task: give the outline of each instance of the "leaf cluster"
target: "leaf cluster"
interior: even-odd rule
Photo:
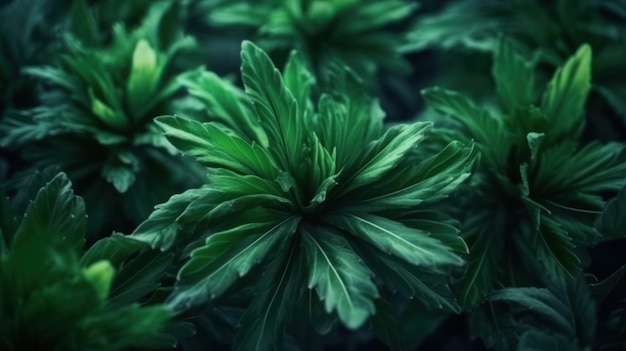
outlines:
[[[189,260],[179,272],[176,289],[167,303],[178,312],[209,301],[242,286],[251,286],[255,294],[244,315],[235,347],[241,349],[267,349],[276,346],[295,312],[306,302],[310,311],[320,311],[327,331],[336,318],[351,330],[360,327],[375,313],[381,284],[407,297],[417,297],[428,306],[459,310],[447,287],[445,273],[463,262],[459,255],[467,249],[449,218],[428,205],[451,193],[468,175],[475,156],[472,146],[452,141],[437,154],[420,159],[416,148],[431,129],[431,124],[419,122],[382,129],[382,114],[375,101],[367,97],[351,72],[338,67],[335,75],[336,89],[321,97],[316,107],[308,97],[313,81],[301,57],[294,52],[281,75],[263,50],[245,41],[242,48],[242,72],[246,95],[238,94],[232,86],[209,73],[199,73],[188,84],[192,94],[206,98],[208,110],[217,116],[216,121],[203,123],[177,116],[158,117],[157,122],[174,146],[207,167],[209,183],[204,187],[176,195],[159,207],[133,234],[134,238],[165,250],[188,240],[193,248]]]
[[[161,305],[143,306],[138,302],[157,288],[160,276],[171,261],[171,255],[143,250],[137,255],[144,245],[121,236],[113,236],[97,243],[84,253],[86,218],[84,201],[72,193],[70,180],[61,172],[40,189],[21,220],[17,220],[11,208],[11,204],[3,193],[0,202],[0,269],[0,320],[4,321],[0,335],[0,347],[5,350],[121,350],[146,343],[156,337],[170,317],[170,313]]]
[[[201,179],[194,164],[182,160],[153,124],[154,116],[171,111],[173,96],[181,88],[177,78],[180,73],[174,66],[174,61],[179,54],[194,47],[193,39],[181,36],[174,39],[160,35],[175,15],[177,8],[172,2],[158,2],[151,8],[141,27],[129,32],[123,24],[115,24],[113,40],[110,45],[92,47],[70,36],[66,37],[65,50],[55,64],[47,66],[36,66],[25,68],[23,73],[42,82],[46,88],[40,96],[41,103],[35,108],[9,111],[0,128],[0,145],[15,150],[37,170],[54,164],[67,172],[77,185],[79,192],[92,203],[101,205],[90,209],[95,229],[110,221],[107,208],[120,199],[127,204],[128,221],[136,223],[145,218],[155,204]],[[106,201],[91,201],[91,197],[106,197]],[[157,180],[149,174],[162,174]]]
[[[495,55],[493,75],[497,89],[498,105],[482,107],[461,94],[440,88],[427,89],[422,93],[430,107],[456,120],[460,125],[458,136],[474,140],[481,152],[482,160],[465,201],[472,206],[464,222],[463,233],[470,246],[470,257],[466,276],[460,286],[464,302],[471,305],[490,291],[496,282],[517,285],[514,279],[531,280],[539,278],[562,283],[578,275],[585,263],[585,253],[582,249],[601,241],[601,236],[594,228],[595,219],[605,205],[604,195],[621,188],[625,180],[626,165],[623,145],[614,143],[604,145],[595,142],[584,145],[579,140],[584,124],[585,102],[591,87],[591,48],[584,45],[553,75],[540,99],[536,103],[533,67],[517,53],[509,41],[502,40]],[[523,262],[516,261],[515,256],[525,257]]]
[[[598,109],[602,106],[609,106],[626,122],[626,93],[623,87],[626,69],[626,62],[623,58],[626,54],[626,4],[620,0],[593,1],[589,0],[562,0],[548,1],[496,0],[478,1],[467,0],[450,3],[437,12],[422,16],[417,19],[411,32],[407,51],[431,48],[449,50],[492,53],[498,49],[499,35],[504,34],[527,56],[531,56],[545,68],[543,72],[549,75],[554,68],[560,66],[584,44],[589,44],[594,50],[593,70],[594,91],[605,100],[603,104],[594,103],[594,108]],[[605,112],[590,120],[608,136],[616,133],[603,125],[611,121],[595,122],[596,118],[608,119]],[[462,82],[462,74],[456,77],[456,82]]]
[[[305,1],[301,0],[280,1],[268,0],[257,2],[244,0],[214,5],[207,18],[208,22],[215,26],[245,27],[257,30],[258,40],[266,50],[290,50],[295,48],[303,54],[316,74],[325,72],[330,64],[339,59],[363,76],[371,77],[380,67],[394,71],[409,71],[410,67],[403,57],[400,49],[405,43],[404,38],[392,26],[406,20],[416,8],[416,4],[408,1],[352,0],[348,1],[326,0]]]

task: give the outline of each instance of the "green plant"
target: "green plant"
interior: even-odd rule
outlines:
[[[4,0],[0,10],[0,350],[305,350],[622,351],[626,348],[626,142],[626,98],[626,0],[418,0],[396,0]]]
[[[407,71],[411,68],[403,58],[399,49],[404,43],[401,36],[389,29],[390,25],[406,19],[416,9],[416,4],[406,1],[356,0],[343,1],[335,0],[316,0],[312,1],[300,0],[280,1],[268,0],[260,2],[243,1],[228,2],[220,6],[214,5],[208,16],[208,22],[218,26],[234,26],[249,27],[258,31],[260,43],[268,50],[282,49],[288,51],[295,48],[302,53],[319,78],[333,61],[339,59],[363,76],[370,77],[378,71],[379,67],[391,70]]]
[[[329,330],[337,318],[348,328],[355,329],[363,325],[369,317],[384,318],[385,314],[375,314],[382,285],[407,297],[415,296],[428,306],[459,310],[445,282],[450,269],[463,263],[460,255],[467,249],[450,219],[429,205],[448,195],[467,177],[474,158],[473,147],[453,141],[434,156],[422,158],[416,148],[430,130],[431,123],[399,125],[383,131],[383,114],[374,100],[367,97],[351,72],[340,67],[332,72],[335,89],[320,98],[317,109],[308,96],[314,81],[300,56],[292,53],[282,76],[264,52],[250,42],[244,42],[242,50],[242,73],[247,97],[252,103],[253,109],[241,108],[245,98],[211,74],[204,76],[207,90],[194,92],[214,99],[211,112],[219,105],[231,112],[215,122],[202,123],[176,116],[159,117],[156,121],[175,146],[208,168],[209,185],[173,197],[154,212],[133,234],[134,238],[165,249],[187,242],[193,248],[188,261],[179,272],[176,288],[167,304],[179,312],[248,286],[256,292],[242,319],[235,349],[271,349],[280,343],[284,330],[296,331],[302,316],[320,321],[322,330]]]
[[[622,83],[626,77],[626,42],[626,4],[621,0],[553,0],[549,1],[529,0],[495,0],[479,1],[465,0],[448,4],[441,11],[423,16],[417,20],[409,37],[409,50],[434,48],[446,50],[446,56],[453,56],[462,51],[491,53],[498,49],[498,37],[503,33],[513,41],[516,47],[541,64],[545,75],[549,76],[555,68],[562,65],[581,45],[587,43],[594,49],[593,70],[593,91],[599,95],[590,100],[590,121],[601,137],[618,138],[611,115],[606,111],[608,106],[626,123],[626,92]],[[450,78],[466,88],[474,82],[458,71],[456,76]],[[480,60],[474,56],[473,65],[478,66]],[[467,59],[463,64],[468,65]]]
[[[147,343],[158,334],[170,317],[170,313],[162,306],[140,306],[138,300],[156,289],[159,277],[171,261],[171,254],[146,251],[131,259],[144,245],[136,241],[119,236],[114,236],[99,242],[83,255],[84,235],[86,224],[85,206],[81,198],[73,195],[70,182],[64,174],[58,174],[39,191],[20,221],[15,218],[10,204],[3,191],[0,198],[0,316],[3,325],[0,331],[0,348],[7,350],[118,350]],[[138,269],[142,263],[150,266]]]
[[[459,199],[468,205],[463,223],[463,236],[470,246],[470,256],[466,274],[459,286],[463,304],[470,306],[479,301],[497,285],[536,284],[541,279],[562,284],[578,275],[586,264],[586,248],[603,239],[594,228],[594,223],[605,203],[603,196],[620,188],[625,183],[626,161],[623,145],[614,143],[603,145],[597,142],[581,145],[579,138],[584,126],[584,105],[591,86],[591,48],[584,45],[557,71],[548,84],[540,102],[536,105],[533,68],[516,52],[508,41],[502,40],[496,53],[493,74],[497,88],[498,106],[479,107],[469,99],[458,93],[439,88],[427,89],[423,94],[429,106],[459,122],[462,129],[454,137],[474,139],[482,155],[482,160],[467,192]]]
[[[30,0],[4,2],[0,7],[0,52],[3,52],[0,56],[0,113],[6,108],[15,105],[29,105],[32,93],[28,91],[27,84],[19,74],[22,67],[41,63],[57,52],[58,48],[54,40],[54,32],[49,30],[53,23],[59,26],[62,16],[50,1]]]
[[[65,51],[57,65],[27,68],[24,73],[40,80],[49,88],[41,96],[41,105],[31,109],[9,111],[0,129],[0,145],[20,152],[23,158],[32,164],[32,168],[42,168],[56,164],[71,177],[79,192],[92,205],[89,209],[94,234],[101,230],[105,223],[114,223],[118,230],[135,224],[146,218],[155,204],[164,201],[170,195],[200,182],[201,176],[194,164],[180,158],[153,123],[153,116],[170,112],[174,94],[181,88],[176,76],[180,74],[173,66],[173,61],[179,52],[193,48],[193,39],[178,37],[174,40],[167,35],[163,36],[167,7],[161,6],[146,18],[142,27],[129,33],[122,25],[116,25],[114,40],[110,46],[90,48],[68,37]],[[124,206],[124,216],[110,212],[117,202]]]

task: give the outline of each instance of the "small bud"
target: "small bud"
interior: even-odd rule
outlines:
[[[83,270],[83,273],[86,279],[91,282],[93,286],[102,300],[105,300],[108,296],[115,272],[114,268],[108,260],[101,260],[92,264],[88,267]]]

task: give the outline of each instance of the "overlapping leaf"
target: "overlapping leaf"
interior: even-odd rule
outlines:
[[[303,290],[311,289],[312,299],[322,299],[319,313],[312,314],[327,320],[322,329],[327,330],[338,320],[351,329],[359,328],[374,314],[379,291],[370,266],[378,262],[380,274],[390,270],[402,269],[395,278],[383,279],[394,290],[404,284],[403,293],[410,291],[429,305],[457,310],[444,275],[452,267],[464,264],[459,254],[466,251],[466,246],[444,216],[435,211],[428,215],[424,212],[430,204],[445,197],[467,178],[476,155],[472,147],[455,142],[426,160],[418,157],[417,147],[432,127],[428,122],[393,127],[384,132],[381,125],[382,113],[374,101],[366,96],[352,73],[336,66],[335,88],[322,96],[317,111],[309,95],[313,84],[312,77],[299,54],[291,54],[283,77],[264,52],[249,41],[242,44],[243,80],[249,100],[245,100],[239,91],[210,74],[198,73],[186,84],[195,96],[206,103],[208,122],[196,122],[180,117],[159,117],[157,122],[172,143],[207,167],[209,184],[204,188],[177,195],[158,209],[133,235],[139,239],[162,249],[171,248],[173,239],[192,250],[190,258],[179,272],[177,285],[167,303],[178,312],[214,300],[226,292],[250,286],[258,293],[242,319],[240,348],[271,348],[262,338],[278,345]],[[258,129],[250,129],[241,124],[258,119]],[[398,213],[390,215],[395,199],[400,203]],[[282,303],[291,305],[276,305],[278,296],[285,299]],[[353,245],[366,245],[367,253],[359,249]],[[198,240],[206,242],[196,248]],[[212,88],[218,94],[211,98]]]
[[[435,88],[424,91],[427,103],[436,110],[461,122],[468,138],[474,138],[485,157],[466,200],[475,203],[491,203],[492,205],[475,207],[467,217],[468,227],[464,235],[470,243],[470,261],[466,276],[461,283],[464,304],[473,304],[488,292],[497,280],[516,281],[498,265],[505,262],[519,268],[527,269],[507,258],[511,253],[502,255],[498,250],[522,250],[535,258],[529,266],[537,277],[545,276],[552,282],[563,282],[577,275],[585,263],[585,255],[581,248],[598,242],[599,236],[593,227],[596,217],[604,206],[603,193],[619,189],[625,182],[626,161],[623,145],[614,143],[605,145],[597,143],[581,146],[578,140],[584,121],[585,100],[591,88],[591,50],[585,44],[558,70],[548,84],[539,108],[534,105],[534,76],[528,64],[506,39],[502,39],[495,57],[493,73],[501,109],[479,108],[469,99],[457,93]],[[482,218],[484,222],[479,224],[476,218]]]
[[[140,345],[157,334],[169,318],[169,312],[162,306],[140,306],[137,301],[155,292],[160,278],[170,262],[172,256],[159,252],[137,252],[144,246],[140,242],[120,236],[113,237],[97,244],[79,261],[84,240],[85,218],[85,209],[81,198],[74,196],[67,176],[61,173],[56,176],[37,194],[16,230],[9,230],[14,224],[9,206],[2,206],[1,227],[5,236],[9,238],[7,248],[0,253],[0,278],[3,288],[0,294],[0,313],[4,322],[0,337],[0,346],[4,349],[26,348],[30,349],[53,348],[72,350],[121,350],[133,345]],[[129,256],[136,254],[136,259],[128,261]]]

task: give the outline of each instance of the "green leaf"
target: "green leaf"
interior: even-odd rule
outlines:
[[[478,303],[491,292],[498,277],[505,247],[502,233],[506,233],[508,228],[505,213],[485,207],[485,210],[476,214],[472,214],[464,224],[462,229],[469,246],[469,256],[465,274],[462,280],[458,285],[461,304],[465,307],[471,307]]]
[[[376,186],[371,186],[368,191],[358,195],[362,207],[372,211],[411,208],[417,205],[435,202],[445,198],[470,176],[470,170],[478,156],[473,146],[466,146],[459,142],[453,141],[436,154],[423,160],[417,165],[411,161],[407,161],[395,168],[396,171],[377,182]]]
[[[571,340],[576,349],[584,349],[592,345],[594,341],[596,321],[596,311],[595,304],[591,299],[587,282],[581,276],[565,285],[558,285],[552,286],[548,289],[531,287],[519,288],[505,288],[492,293],[487,299],[490,303],[480,313],[491,315],[495,323],[500,323],[501,331],[484,331],[488,333],[498,333],[511,336],[503,339],[504,343],[512,348],[516,345],[521,348],[535,346],[537,341],[529,337],[526,341],[524,335],[530,333],[534,336],[537,332],[550,334],[555,340]]]
[[[350,191],[369,184],[378,180],[385,176],[388,171],[392,169],[411,152],[414,151],[417,146],[426,136],[432,127],[431,123],[418,122],[408,125],[401,125],[392,127],[378,140],[368,145],[361,155],[354,163],[359,167],[352,173],[345,191]]]
[[[330,216],[326,221],[368,242],[383,252],[402,259],[411,265],[425,267],[437,267],[441,265],[462,265],[464,261],[447,246],[443,244],[438,240],[433,238],[426,232],[413,228],[408,227],[398,222],[379,216],[363,213],[358,214],[341,214]]]
[[[109,350],[121,350],[126,348],[131,345],[135,345],[139,346],[143,342],[149,341],[151,337],[158,333],[170,317],[169,311],[162,306],[154,306],[142,307],[135,304],[103,313],[96,318],[88,319],[84,322],[85,325],[84,336],[87,340],[92,339],[86,343],[86,349],[95,348],[105,348]],[[98,345],[102,340],[98,334],[106,335],[106,346]],[[94,334],[94,330],[100,331]]]
[[[288,170],[295,170],[299,161],[304,129],[298,116],[297,109],[298,104],[293,95],[285,85],[280,73],[274,66],[272,62],[265,52],[249,41],[243,41],[241,54],[242,62],[242,76],[246,92],[252,100],[259,119],[268,137],[271,149],[281,168]]]
[[[291,52],[283,73],[285,87],[291,92],[298,103],[299,114],[300,118],[304,118],[307,110],[312,112],[313,103],[310,99],[312,88],[315,82],[315,78],[307,67],[304,59],[300,53],[296,51]]]
[[[336,68],[328,73],[330,81],[334,84],[333,89],[334,93],[323,94],[319,100],[318,105],[319,116],[316,134],[327,150],[335,150],[337,154],[337,165],[339,169],[352,163],[359,155],[353,151],[355,147],[364,147],[379,138],[382,133],[384,114],[377,102],[368,98],[363,90],[362,82],[350,70]]]
[[[201,101],[206,109],[208,117],[215,121],[220,122],[237,132],[239,136],[243,138],[247,141],[253,141],[265,148],[268,146],[267,136],[261,127],[257,118],[254,112],[252,104],[243,91],[227,80],[221,78],[214,73],[202,69],[188,72],[180,76],[181,84],[188,89],[190,95],[194,96]]]
[[[27,245],[28,239],[44,235],[56,238],[58,243],[68,247],[78,253],[82,250],[85,241],[84,236],[86,225],[85,205],[82,198],[74,195],[71,182],[63,172],[53,178],[45,187],[38,192],[35,199],[28,209],[14,239],[16,246]]]
[[[620,239],[626,237],[626,216],[623,215],[626,213],[626,187],[623,187],[615,198],[608,202],[603,212],[596,222],[595,227],[602,235],[604,240]]]
[[[341,321],[350,329],[356,329],[363,325],[369,317],[375,313],[374,299],[378,298],[378,290],[372,280],[373,274],[369,268],[364,264],[350,247],[346,240],[342,238],[340,233],[323,227],[302,229],[303,241],[309,269],[309,288],[315,288],[321,300],[325,301],[326,313],[336,310]]]
[[[544,215],[540,215],[539,222],[539,230],[532,239],[531,246],[535,253],[538,260],[544,269],[544,274],[549,278],[556,282],[563,282],[565,279],[574,277],[580,270],[580,259],[574,250],[575,246],[567,232],[560,223],[548,216]]]
[[[130,304],[141,299],[148,294],[153,292],[160,286],[159,282],[166,269],[168,269],[173,261],[173,254],[165,253],[155,250],[143,252],[133,259],[126,261],[115,277],[110,293],[108,302],[111,307],[119,307]]]
[[[429,335],[437,331],[450,315],[448,312],[437,310],[430,310],[426,308],[418,302],[412,301],[404,307],[400,317],[401,323],[401,332],[403,335],[407,350],[415,350],[419,348]]]
[[[626,170],[626,149],[624,145],[615,143],[603,145],[597,142],[592,142],[575,151],[576,144],[572,143],[564,143],[550,148],[544,151],[539,159],[539,163],[535,168],[533,186],[536,192],[541,194],[568,195],[573,193],[590,194],[595,194],[607,191],[616,191],[626,184],[626,179],[622,176]],[[602,210],[597,207],[596,211]]]
[[[185,214],[187,210],[200,207],[213,208],[216,204],[211,200],[214,190],[209,188],[200,188],[198,189],[190,189],[181,194],[174,195],[164,204],[157,205],[154,211],[150,214],[149,218],[140,224],[132,233],[132,238],[149,245],[153,248],[159,248],[163,250],[168,250],[176,243],[182,221],[186,219]],[[193,218],[195,221],[199,218]]]
[[[375,301],[376,313],[371,319],[371,326],[372,332],[387,344],[391,350],[408,350],[409,348],[405,347],[404,335],[402,331],[402,325],[396,311],[394,311],[394,306],[382,299],[380,299]]]
[[[183,266],[178,275],[177,292],[168,300],[168,305],[177,310],[181,310],[198,305],[216,298],[226,291],[236,280],[248,273],[253,266],[261,262],[280,243],[288,239],[295,231],[300,220],[298,217],[290,217],[278,222],[258,225],[257,231],[253,234],[241,235],[232,235],[237,232],[225,231],[211,235],[207,240],[206,245],[195,250],[191,254],[191,259]]]
[[[356,34],[363,31],[371,31],[375,29],[404,19],[417,9],[418,4],[404,1],[376,1],[369,3],[359,3],[358,7],[358,11],[354,11],[354,13],[349,15],[349,20],[340,21],[335,30],[345,35]]]
[[[591,88],[591,66],[592,54],[590,45],[583,45],[578,50],[562,67],[558,69],[548,84],[547,88],[542,100],[541,107],[551,125],[552,138],[557,138],[566,135],[578,136],[582,128],[584,121],[584,109],[588,94]]]
[[[210,123],[202,123],[176,116],[164,116],[156,119],[156,123],[164,132],[168,140],[187,155],[194,158],[207,167],[216,168],[224,168],[240,174],[254,174],[264,178],[272,179],[278,177],[278,169],[276,163],[266,149],[254,144],[250,144],[237,136],[231,135],[217,126]]]
[[[235,338],[234,350],[271,350],[280,349],[279,345],[283,343],[283,336],[285,328],[290,321],[296,307],[304,292],[304,279],[302,266],[303,262],[294,243],[288,243],[292,247],[281,248],[278,253],[267,265],[266,271],[262,280],[255,290],[256,296],[244,314],[240,323],[241,327],[238,334]]]
[[[119,269],[124,261],[133,254],[146,246],[145,244],[132,238],[131,236],[126,236],[115,232],[113,235],[99,240],[90,247],[82,256],[80,262],[81,266],[86,267],[98,261],[105,259],[109,261]]]
[[[509,136],[504,127],[502,121],[496,118],[486,109],[478,107],[468,98],[458,93],[437,87],[428,89],[422,91],[422,94],[428,106],[441,113],[451,117],[459,121],[467,128],[469,135],[475,139],[481,147],[482,155],[495,165],[501,165],[505,162],[511,143],[507,140]]]
[[[515,51],[511,42],[501,37],[499,47],[495,54],[493,70],[493,75],[496,83],[498,95],[501,103],[507,112],[512,112],[518,107],[526,107],[531,105],[534,101],[534,84],[535,84],[533,68]]]
[[[428,308],[439,310],[444,308],[454,312],[460,312],[460,308],[450,288],[446,275],[435,274],[406,263],[394,257],[378,252],[371,247],[362,245],[358,251],[359,255],[364,258],[372,270],[388,289],[395,293],[397,292],[410,299],[416,299]]]
[[[102,175],[108,182],[112,183],[116,190],[120,193],[124,193],[132,186],[136,179],[136,171],[132,165],[122,163],[113,161],[108,161],[102,168]]]

